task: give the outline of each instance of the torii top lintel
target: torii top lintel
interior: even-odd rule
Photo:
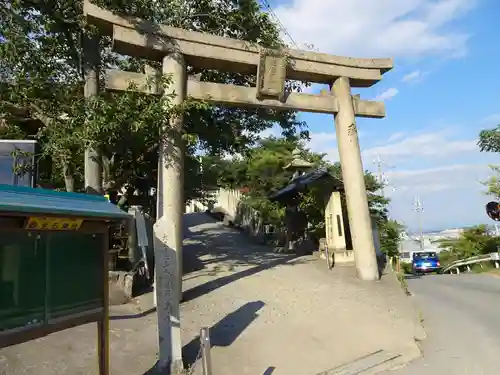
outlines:
[[[216,69],[223,71],[251,74],[256,74],[262,49],[256,44],[230,38],[176,28],[165,25],[158,25],[136,18],[120,16],[93,4],[88,0],[84,1],[84,13],[88,21],[96,25],[104,34],[112,35],[114,48],[118,53],[155,60],[160,60],[170,51],[177,50],[185,56],[187,63],[199,68]],[[287,79],[329,84],[334,79],[341,76],[350,78],[351,87],[369,87],[381,80],[382,74],[393,68],[393,59],[375,59],[344,57],[320,53],[290,49],[279,51],[288,57],[289,63],[286,75]]]

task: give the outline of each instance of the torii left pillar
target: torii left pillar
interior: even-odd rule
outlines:
[[[183,370],[180,318],[180,301],[182,293],[182,252],[184,199],[183,195],[184,187],[184,152],[181,135],[183,124],[183,115],[179,114],[171,117],[169,127],[163,130],[163,137],[159,151],[157,202],[157,220],[154,226],[155,248],[155,286],[158,321],[159,349],[158,369],[159,373],[180,374]],[[176,94],[169,102],[175,106],[183,104],[186,94],[187,76],[185,63],[182,55],[175,52],[164,57],[162,73],[170,77],[171,81],[164,91],[164,95]]]

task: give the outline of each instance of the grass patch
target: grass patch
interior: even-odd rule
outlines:
[[[396,274],[396,275],[400,283],[403,290],[407,296],[411,296],[411,293],[408,288],[408,284],[406,278],[405,279],[405,274],[404,272],[400,272]]]
[[[438,257],[442,267],[444,268],[455,261],[459,260],[460,258],[455,254],[449,251],[443,251],[439,253]]]
[[[478,264],[471,265],[471,272],[474,273],[486,273],[491,274],[500,275],[500,269],[495,268],[493,264],[489,262],[484,262],[483,264],[482,262],[482,267]]]
[[[490,268],[485,271],[486,273],[498,276],[500,276],[500,269],[493,267]]]
[[[412,272],[412,264],[410,263],[401,263],[401,273],[404,274],[411,274]]]

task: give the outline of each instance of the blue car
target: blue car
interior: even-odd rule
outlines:
[[[437,254],[438,253],[426,251],[416,252],[413,255],[412,269],[414,274],[423,274],[436,272],[437,274],[441,270],[441,266]]]

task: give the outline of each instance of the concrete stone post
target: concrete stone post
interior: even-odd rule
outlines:
[[[328,196],[325,208],[325,231],[327,244],[328,248],[334,251],[346,251],[346,246],[345,229],[343,225],[343,218],[341,198],[340,192],[334,191],[328,194]]]
[[[93,96],[97,96],[99,92],[99,67],[100,63],[99,44],[99,37],[96,35],[86,35],[84,38],[84,42],[83,46],[84,50],[84,72],[85,78],[84,95],[87,100],[90,100]],[[84,177],[85,189],[87,193],[96,194],[102,194],[102,166],[100,162],[98,153],[92,149],[86,149],[84,159]]]
[[[184,166],[184,151],[182,145],[181,132],[183,125],[183,116],[176,116],[170,118],[170,127],[164,130],[164,138],[161,145],[159,155],[157,201],[157,220],[154,226],[155,242],[155,252],[156,296],[158,320],[159,342],[159,354],[158,367],[160,373],[178,374],[183,370],[179,307],[182,288],[182,248],[183,232],[182,223],[184,208],[183,190],[184,182],[183,170]],[[164,94],[168,95],[172,93],[176,94],[172,104],[177,105],[182,104],[186,95],[187,75],[183,56],[177,53],[172,53],[163,59],[163,74],[171,76],[172,82],[165,89]]]
[[[362,163],[357,132],[349,77],[339,77],[333,83],[331,89],[338,102],[339,110],[335,117],[335,122],[342,173],[345,190],[350,228],[357,272],[360,280],[373,281],[379,279],[379,275],[371,223],[371,219],[369,211]]]

